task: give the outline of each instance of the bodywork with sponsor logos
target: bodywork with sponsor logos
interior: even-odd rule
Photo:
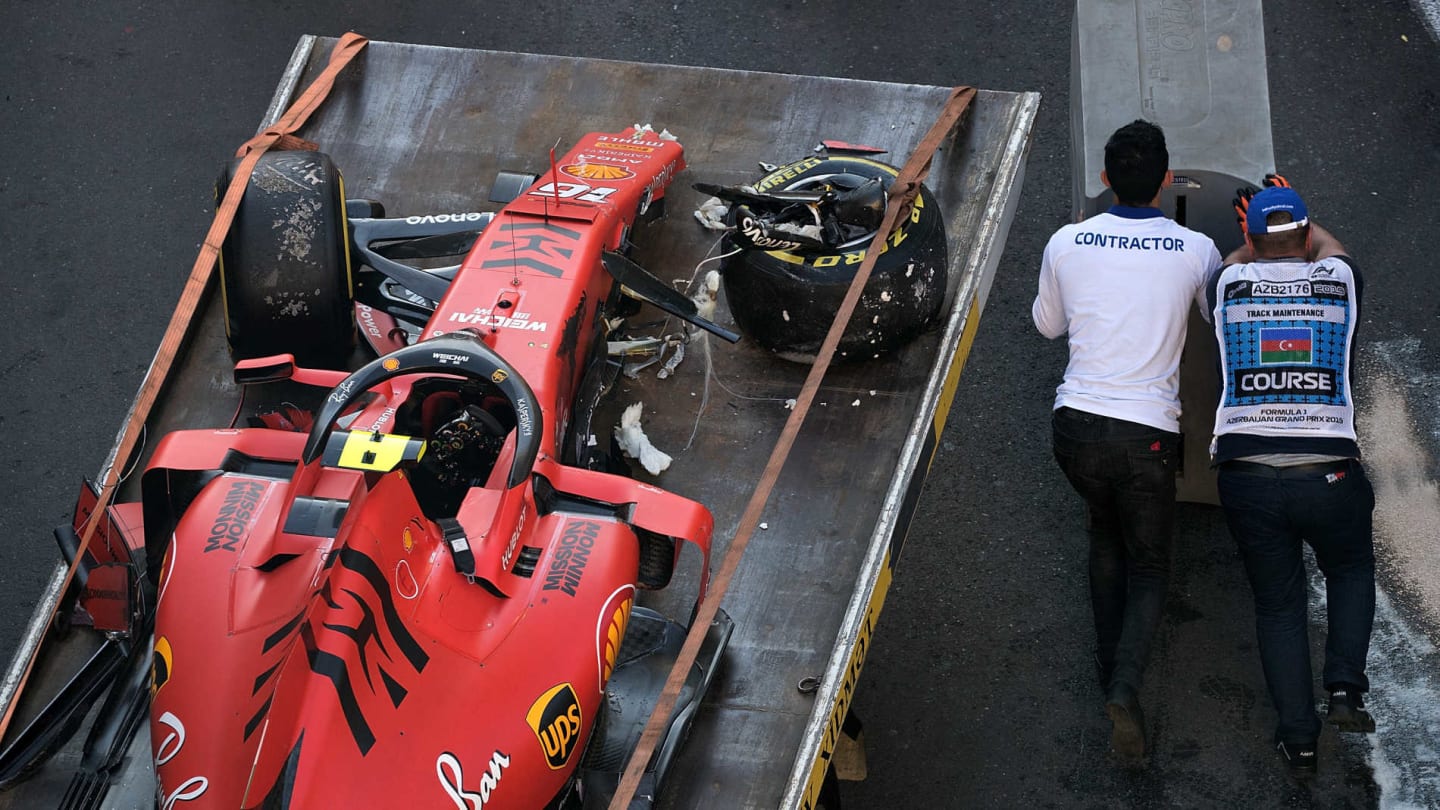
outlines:
[[[673,646],[678,625],[635,603],[636,590],[665,588],[687,542],[699,552],[698,600],[704,596],[714,518],[695,501],[600,467],[618,463],[587,449],[594,397],[608,385],[606,342],[627,306],[610,271],[638,219],[660,211],[668,183],[684,167],[683,146],[642,127],[613,133],[590,133],[493,216],[413,221],[346,217],[344,210],[380,211],[372,202],[325,206],[341,183],[326,155],[281,151],[262,156],[241,215],[290,223],[310,212],[308,238],[324,242],[326,226],[351,239],[348,260],[330,270],[361,277],[357,321],[377,355],[354,371],[303,367],[289,353],[239,359],[235,380],[243,385],[286,384],[317,389],[318,406],[261,415],[252,427],[176,430],[160,439],[143,471],[140,503],[110,506],[97,555],[134,575],[106,600],[91,586],[82,595],[84,611],[112,612],[115,632],[153,634],[148,721],[160,803],[252,808],[400,805],[421,789],[463,805],[526,808],[603,805],[624,763],[581,765],[587,744],[628,747],[631,721],[606,701],[612,674]],[[472,227],[462,263],[439,273],[403,264],[371,248],[464,234]],[[257,255],[292,249],[296,231],[263,227],[279,244],[229,250],[228,274],[274,273]],[[698,700],[730,633],[729,617],[717,619],[689,698]],[[327,336],[324,326],[303,323],[292,331],[300,349]],[[236,333],[267,329],[229,308],[232,349]],[[683,735],[694,706],[684,706],[671,732]],[[633,621],[646,641],[624,646]],[[658,781],[669,760],[662,755],[649,775]],[[231,298],[245,292],[227,277]]]

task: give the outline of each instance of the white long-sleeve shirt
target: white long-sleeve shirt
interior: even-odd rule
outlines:
[[[1179,432],[1178,370],[1191,300],[1206,312],[1204,284],[1222,260],[1211,238],[1166,219],[1158,209],[1117,206],[1082,222],[1062,227],[1051,237],[1044,251],[1032,316],[1038,330],[1049,339],[1069,333],[1069,361],[1054,404],[1173,431]]]

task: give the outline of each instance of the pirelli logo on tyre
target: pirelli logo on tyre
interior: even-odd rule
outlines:
[[[539,697],[530,708],[527,714],[527,722],[537,736],[550,769],[559,770],[565,767],[574,751],[581,736],[582,720],[581,708],[575,691],[569,683],[562,683],[552,688]]]
[[[756,191],[812,191],[828,187],[838,177],[848,177],[851,183],[866,179],[880,179],[887,190],[898,174],[898,169],[877,161],[851,155],[830,155],[821,157],[811,157],[777,168],[753,184]],[[921,186],[908,209],[902,209],[893,229],[877,249],[882,254],[898,248],[915,232],[924,234],[943,233],[942,214],[931,203],[928,190]],[[873,233],[827,251],[796,250],[789,248],[778,248],[764,251],[765,256],[788,264],[824,268],[861,265],[873,237]],[[943,257],[943,242],[939,250]]]

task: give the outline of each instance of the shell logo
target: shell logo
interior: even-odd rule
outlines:
[[[629,584],[616,590],[607,601],[605,607],[601,612],[597,626],[597,650],[600,667],[600,687],[602,692],[614,669],[618,659],[618,655],[634,602],[634,587]]]
[[[597,163],[582,163],[562,166],[561,171],[568,175],[579,178],[594,180],[614,180],[634,177],[634,173],[623,167],[609,164]]]
[[[173,651],[167,637],[161,636],[155,640],[152,656],[150,692],[152,699],[169,680],[173,671]]]
[[[399,361],[394,358],[386,358],[382,363],[382,368],[388,371],[393,371],[399,368]]]

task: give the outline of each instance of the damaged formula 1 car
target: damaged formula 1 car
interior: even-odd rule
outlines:
[[[676,140],[638,129],[586,135],[542,177],[502,173],[490,196],[506,203],[499,212],[386,219],[378,202],[345,199],[339,171],[321,152],[268,152],[258,164],[222,253],[221,281],[236,383],[273,404],[246,427],[171,432],[158,442],[144,467],[140,500],[101,509],[87,486],[73,525],[56,533],[72,559],[88,519],[99,520],[65,616],[99,630],[103,641],[89,662],[0,754],[0,785],[20,781],[57,749],[98,701],[66,807],[98,807],[131,739],[148,718],[158,807],[289,808],[369,807],[588,808],[607,804],[687,628],[636,603],[637,589],[665,588],[687,543],[700,551],[699,600],[705,593],[713,519],[700,503],[611,471],[592,436],[591,418],[615,371],[606,342],[639,299],[732,341],[738,337],[706,319],[694,302],[625,258],[632,227],[660,212],[668,185],[685,163]],[[712,626],[638,795],[653,798],[721,659],[733,626],[723,612]],[[377,356],[356,361],[355,324]]]

